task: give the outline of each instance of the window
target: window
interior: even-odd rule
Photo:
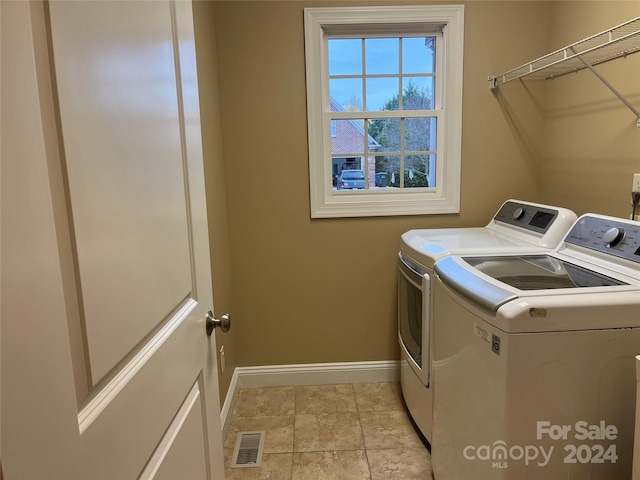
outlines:
[[[459,211],[462,91],[463,5],[442,6],[305,8],[305,26],[311,205],[311,217],[335,217],[454,213]],[[365,178],[364,188],[342,189],[337,183],[340,172],[347,170],[361,170]]]

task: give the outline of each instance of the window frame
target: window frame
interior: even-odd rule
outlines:
[[[460,174],[461,156],[464,5],[428,5],[403,7],[333,7],[304,9],[305,41],[311,214],[311,218],[350,217],[459,213],[460,200]],[[441,42],[437,42],[436,69],[437,88],[441,91],[432,114],[438,118],[437,138],[438,154],[436,165],[436,184],[435,188],[361,190],[336,193],[332,187],[331,136],[331,123],[326,120],[336,113],[330,111],[327,39],[338,34],[361,36],[380,35],[432,34],[436,29],[442,32]],[[361,117],[371,118],[376,116],[373,111],[357,113]],[[402,117],[402,110],[394,114]]]

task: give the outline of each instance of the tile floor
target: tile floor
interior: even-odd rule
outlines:
[[[286,387],[250,388],[240,390],[224,445],[226,479],[317,480],[432,480],[430,456],[423,438],[419,435],[406,410],[398,383],[368,383]],[[242,431],[266,431],[262,466],[250,468],[229,468],[237,434]]]

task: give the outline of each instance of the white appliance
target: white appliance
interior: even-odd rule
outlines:
[[[640,223],[592,214],[580,216],[560,246],[551,252],[519,255],[468,255],[447,257],[435,263],[434,299],[433,376],[435,384],[432,460],[436,480],[606,479],[631,479],[632,469],[635,404],[635,357],[640,347]]]
[[[398,295],[398,335],[401,353],[401,382],[404,399],[415,422],[427,440],[431,441],[433,418],[433,383],[431,379],[431,316],[432,308],[431,285],[434,263],[439,259],[452,254],[475,253],[505,253],[528,252],[555,248],[562,240],[577,217],[574,212],[566,209],[517,200],[507,200],[485,227],[410,230],[402,235],[399,256]]]
[[[640,480],[640,355],[636,355],[636,379],[637,383],[636,388],[636,413],[635,424],[634,447],[633,470],[632,480]]]

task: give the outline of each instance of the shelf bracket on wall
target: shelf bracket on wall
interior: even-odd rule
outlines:
[[[613,93],[622,101],[624,105],[634,113],[636,117],[636,126],[640,129],[640,112],[621,94],[599,73],[593,68],[593,66],[586,61],[579,55],[576,55],[590,71]],[[569,48],[574,52],[573,48]]]
[[[636,126],[640,128],[640,112],[601,75],[592,66],[621,57],[625,57],[633,53],[640,52],[640,16],[610,29],[580,41],[511,70],[501,75],[488,77],[492,90],[505,83],[525,77],[551,79],[587,68],[613,92],[636,116]]]

